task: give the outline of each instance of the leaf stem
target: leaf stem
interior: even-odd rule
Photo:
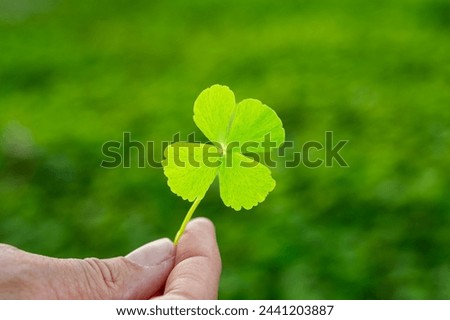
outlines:
[[[174,244],[177,245],[187,225],[196,209],[203,197],[197,197],[194,201],[192,205],[186,215],[182,223],[180,228],[177,233],[174,240]]]

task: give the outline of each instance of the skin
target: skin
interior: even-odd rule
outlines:
[[[221,269],[221,259],[212,222],[204,218],[198,218],[191,221],[176,248],[169,239],[160,239],[149,243],[135,250],[125,257],[118,257],[110,259],[57,259],[29,253],[8,245],[0,244],[0,299],[217,299]]]

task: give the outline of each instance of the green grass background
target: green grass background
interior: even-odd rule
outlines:
[[[351,140],[341,153],[351,167],[273,169],[277,186],[264,203],[250,211],[236,212],[222,204],[215,184],[195,213],[214,220],[224,265],[219,297],[232,299],[450,299],[450,4],[447,0],[311,1],[232,0],[228,1],[127,1],[1,0],[0,13],[0,241],[34,252],[58,257],[119,256],[152,239],[174,236],[190,204],[170,192],[161,169],[101,169],[101,145],[108,140],[120,140],[123,132],[130,131],[134,140],[162,142],[180,130],[184,134],[197,130],[192,120],[192,104],[201,90],[215,83],[230,85],[239,100],[249,97],[257,98],[276,110],[284,123],[288,138],[299,147],[308,140],[324,141],[324,131],[334,131],[335,139]]]

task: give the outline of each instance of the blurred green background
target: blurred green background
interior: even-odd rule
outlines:
[[[262,204],[250,211],[236,212],[222,204],[215,185],[195,213],[214,220],[223,260],[220,298],[234,299],[450,299],[450,2],[446,0],[312,1],[233,0],[229,1],[128,1],[0,0],[0,241],[34,252],[58,257],[119,256],[152,239],[174,236],[190,204],[170,192],[161,168],[101,169],[101,145],[108,140],[121,140],[123,132],[130,131],[134,140],[166,142],[179,130],[184,135],[197,130],[192,120],[192,104],[201,90],[215,83],[229,85],[239,100],[253,96],[275,109],[284,123],[288,138],[299,147],[308,140],[324,141],[324,131],[333,131],[335,138],[351,140],[341,153],[351,168],[332,167],[283,169],[272,170],[278,186]]]

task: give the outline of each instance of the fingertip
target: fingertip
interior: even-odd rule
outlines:
[[[195,217],[197,218],[193,218],[190,222],[190,223],[194,222],[207,223],[213,224],[211,220],[209,218],[205,217]]]
[[[216,238],[215,227],[212,221],[206,218],[202,217],[197,217],[199,218],[192,219],[187,225],[185,230],[176,246],[177,256],[180,251],[184,252],[186,248],[190,248],[199,249],[198,246],[206,245],[209,246],[216,242]]]
[[[151,242],[144,245],[138,248],[127,255],[126,258],[134,262],[143,266],[153,266],[159,264],[172,258],[175,256],[175,250],[174,245],[170,239],[166,238],[162,238]]]
[[[192,232],[206,234],[210,235],[215,239],[216,234],[215,230],[215,226],[212,221],[206,218],[202,217],[198,217],[190,221],[186,228],[186,230],[188,233]]]
[[[177,246],[176,251],[175,266],[170,275],[167,282],[164,294],[161,298],[166,299],[178,299],[182,298],[195,299],[213,299],[217,298],[218,287],[221,270],[221,261],[220,254],[216,239],[214,225],[208,218],[195,218],[189,223]]]
[[[140,299],[147,299],[154,296],[157,292],[163,288],[168,276],[173,268],[175,260],[175,247],[172,241],[167,238],[162,238],[146,244],[138,248],[126,256],[126,259],[133,263],[136,268],[131,277],[129,285],[132,289],[128,296]]]

